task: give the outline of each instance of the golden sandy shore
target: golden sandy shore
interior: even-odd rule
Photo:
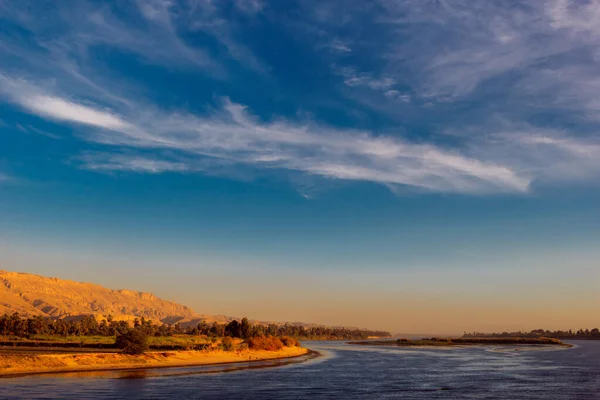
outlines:
[[[0,354],[0,377],[5,377],[17,375],[59,372],[102,371],[125,369],[193,366],[267,360],[295,357],[303,355],[308,353],[308,349],[297,347],[286,347],[277,351],[255,350],[246,350],[227,352],[219,350],[209,351],[184,351],[150,352],[143,355],[135,356],[116,353],[83,353],[26,355],[20,354]]]

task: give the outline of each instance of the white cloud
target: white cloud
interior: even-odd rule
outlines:
[[[149,173],[154,174],[166,172],[184,172],[189,170],[189,167],[184,163],[168,161],[141,156],[124,154],[97,153],[93,154],[87,154],[79,158],[82,164],[83,168],[96,171],[125,171],[141,173]]]
[[[380,0],[371,10],[350,10],[357,22],[344,27],[345,37],[338,30],[342,12],[327,13],[319,28],[319,36],[335,37],[365,52],[351,64],[343,64],[347,59],[341,57],[334,65],[334,72],[343,77],[347,97],[394,120],[410,124],[436,123],[433,134],[449,129],[463,130],[458,145],[468,149],[461,154],[507,167],[519,175],[538,181],[563,183],[573,179],[598,177],[600,170],[595,160],[600,133],[600,53],[600,1],[551,0],[539,2],[519,1],[514,2],[432,1],[411,0],[401,1]],[[384,96],[371,96],[365,88],[381,90]],[[512,123],[497,125],[498,115]],[[549,125],[563,128],[549,129]]]
[[[330,50],[341,53],[350,53],[352,52],[352,48],[346,43],[340,40],[336,39],[335,39],[330,42],[329,42],[327,46]]]
[[[600,173],[600,138],[596,135],[585,137],[578,137],[569,136],[566,132],[554,129],[537,127],[526,124],[500,123],[496,127],[491,128],[480,137],[471,139],[469,143],[472,152],[478,154],[483,158],[507,165],[511,165],[514,169],[535,178],[535,180],[543,184],[554,184],[571,183],[577,181],[584,182],[597,177]]]
[[[540,110],[589,110],[587,117],[598,121],[600,105],[597,94],[600,89],[600,40],[600,2],[567,0],[497,2],[493,1],[475,2],[468,0],[441,1],[411,0],[397,1],[379,0],[370,6],[357,3],[340,9],[327,2],[310,3],[306,8],[325,9],[304,25],[305,32],[314,32],[317,41],[322,37],[331,38],[352,48],[354,58],[341,56],[335,62],[334,72],[343,76],[347,97],[391,117],[397,117],[398,100],[418,106],[452,102],[469,102],[477,104],[472,108],[494,108],[519,113],[525,119],[531,114],[539,114]],[[365,88],[380,89],[387,96],[374,98],[365,93]],[[410,94],[410,98],[394,96],[395,91]]]
[[[150,171],[195,169],[195,160],[209,158],[266,167],[304,172],[330,178],[370,181],[385,184],[405,185],[435,191],[478,193],[493,192],[526,192],[531,179],[504,166],[482,161],[428,144],[416,144],[394,137],[377,137],[368,132],[337,129],[316,124],[302,123],[278,119],[268,122],[262,122],[248,112],[245,106],[224,100],[222,110],[202,116],[187,114],[168,113],[138,104],[137,110],[150,109],[144,114],[117,117],[115,113],[95,107],[65,100],[56,95],[38,92],[32,84],[5,77],[8,98],[33,113],[42,117],[86,125],[100,129],[91,132],[87,139],[122,148],[165,150],[178,152],[180,159],[162,164],[157,160],[118,157],[94,163],[90,162],[88,168],[144,170]]]
[[[184,2],[164,0],[148,0],[117,4],[97,3],[84,0],[69,4],[54,4],[40,13],[29,12],[38,5],[36,1],[23,0],[18,6],[6,3],[2,5],[3,16],[26,32],[31,41],[25,47],[23,36],[4,35],[0,44],[0,55],[8,55],[32,63],[38,71],[46,69],[50,66],[54,69],[52,76],[59,70],[84,83],[107,97],[112,94],[83,76],[87,74],[82,69],[94,70],[87,65],[95,49],[108,47],[137,55],[144,62],[160,65],[173,69],[196,69],[222,80],[229,74],[223,63],[217,58],[234,59],[242,66],[264,72],[268,69],[253,53],[237,39],[234,22],[224,19],[229,9],[225,5],[207,0]],[[227,51],[211,50],[206,46],[197,46],[185,39],[200,30],[220,43]],[[260,12],[262,6],[260,1],[238,1],[234,9],[248,18]]]
[[[520,137],[520,141],[531,146],[545,146],[557,148],[565,152],[571,153],[572,155],[580,157],[587,157],[594,158],[600,155],[600,142],[596,143],[587,143],[581,140],[576,140],[566,137],[554,137],[531,135]]]
[[[171,1],[153,0],[138,2],[139,10],[147,22],[147,29],[141,30],[122,20],[116,14],[106,7],[95,8],[86,15],[82,15],[83,21],[79,24],[72,24],[70,35],[66,39],[72,41],[75,46],[83,44],[88,47],[104,43],[140,54],[149,61],[173,67],[175,65],[195,65],[217,74],[220,68],[218,64],[205,50],[193,47],[182,39],[172,21],[172,15],[170,9],[172,5]],[[75,18],[70,18],[68,22],[72,23]]]
[[[41,95],[28,98],[24,98],[20,99],[20,104],[27,109],[35,114],[51,118],[57,120],[62,120],[90,125],[107,129],[118,130],[127,129],[130,125],[109,112],[78,104],[73,103],[59,98]]]
[[[580,81],[597,80],[600,76],[598,65],[600,50],[600,26],[597,22],[600,17],[600,2],[560,0],[535,2],[519,1],[511,5],[501,2],[474,2],[461,0],[441,3],[408,0],[404,2],[380,1],[385,10],[379,19],[390,39],[372,44],[376,51],[373,56],[380,60],[381,71],[397,81],[409,83],[419,95],[425,98],[468,99],[481,85],[496,79],[518,79],[518,83],[502,86],[504,93],[514,93],[512,100],[519,94],[531,95],[552,86],[554,90],[551,94],[559,98],[564,93],[580,105],[590,103],[591,99],[585,91],[579,95],[573,95],[573,84],[580,88]],[[551,93],[543,92],[546,100]],[[407,76],[411,79],[407,82],[402,79]],[[572,73],[576,65],[578,73]],[[587,64],[591,68],[580,68]],[[524,103],[532,102],[528,98]]]
[[[210,0],[186,3],[158,0],[138,2],[139,13],[125,17],[112,6],[99,7],[78,1],[70,14],[57,13],[64,25],[57,36],[47,35],[45,18],[34,18],[11,6],[6,12],[36,40],[28,48],[10,36],[0,43],[0,53],[13,61],[0,77],[0,95],[29,112],[49,120],[89,127],[77,131],[84,139],[114,147],[116,154],[100,153],[80,159],[86,168],[97,170],[125,170],[150,173],[223,169],[235,164],[270,170],[279,169],[332,179],[369,181],[387,185],[401,185],[433,191],[466,193],[527,192],[534,181],[557,182],[576,177],[592,177],[600,173],[596,127],[587,125],[584,133],[545,129],[519,121],[553,109],[567,110],[570,118],[598,122],[600,114],[600,28],[594,23],[600,13],[599,2],[522,2],[511,8],[497,2],[472,2],[380,1],[379,6],[356,10],[349,6],[338,12],[332,4],[321,7],[314,31],[322,48],[333,50],[320,55],[341,60],[333,65],[342,93],[355,92],[355,99],[411,126],[435,121],[444,131],[446,123],[456,130],[469,123],[479,102],[493,110],[499,97],[505,112],[508,108],[512,123],[496,126],[494,120],[482,118],[451,143],[436,141],[428,130],[418,141],[401,129],[377,135],[367,130],[334,128],[324,124],[273,117],[262,121],[245,106],[224,100],[220,108],[202,114],[178,111],[175,105],[168,111],[139,100],[144,90],[130,90],[109,71],[99,71],[89,53],[104,46],[138,55],[143,61],[173,68],[184,66],[219,73],[222,69],[209,50],[194,47],[184,38],[201,32],[214,40],[216,51],[260,73],[268,69],[238,38],[243,32]],[[267,16],[270,11],[261,1],[236,1],[230,13],[250,21],[256,16]],[[371,24],[377,34],[349,29],[354,21]],[[458,122],[453,113],[468,110],[469,122]],[[478,98],[486,84],[499,79],[497,86]],[[457,107],[437,111],[440,103],[456,101]],[[346,29],[328,31],[329,26]]]
[[[209,1],[203,3],[199,6],[185,12],[188,23],[188,28],[192,31],[201,31],[211,36],[221,44],[226,50],[227,56],[238,62],[245,67],[261,73],[266,73],[270,68],[252,52],[250,48],[243,44],[243,41],[238,39],[237,25],[225,16],[218,2],[213,3]],[[249,0],[241,0],[235,2],[235,7],[230,11],[234,14],[241,13],[245,18],[252,17],[261,11],[263,6],[262,2]]]
[[[382,91],[386,93],[396,84],[395,80],[389,77],[385,77],[385,76],[377,78],[368,73],[359,73],[352,67],[345,67],[341,68],[334,66],[334,71],[336,72],[344,78],[344,84],[350,87],[367,87],[373,90]]]
[[[264,5],[262,1],[258,0],[236,0],[235,3],[236,7],[243,12],[251,14],[257,13],[261,11],[263,9]]]
[[[32,126],[28,126],[27,129],[28,132],[33,132],[40,135],[56,140],[61,140],[62,138],[61,136],[56,134],[45,131]]]
[[[551,18],[553,27],[558,29],[563,28],[568,30],[576,34],[580,33],[586,35],[592,34],[595,37],[600,36],[600,27],[597,22],[600,18],[600,2],[593,0],[587,2],[570,0],[556,0],[547,3],[546,12]],[[589,35],[588,37],[583,40],[590,40]]]
[[[97,107],[78,104],[58,97],[44,94],[27,81],[19,79],[14,79],[0,73],[0,95],[6,96],[11,100],[34,114],[49,118],[54,120],[74,122],[108,129],[119,130],[132,128],[130,125],[108,110],[102,110]]]
[[[411,97],[409,94],[403,93],[397,90],[392,89],[384,91],[384,94],[386,97],[400,100],[407,103],[411,101]]]

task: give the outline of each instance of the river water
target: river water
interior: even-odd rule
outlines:
[[[568,349],[551,348],[509,347],[494,346],[459,348],[407,348],[348,345],[340,342],[306,342],[302,344],[319,352],[322,356],[307,360],[297,360],[289,364],[281,362],[267,363],[261,368],[245,369],[246,364],[225,367],[179,368],[139,371],[123,371],[43,375],[0,379],[0,399],[139,399],[242,399],[246,398],[269,399],[363,399],[396,398],[421,399],[600,399],[600,341],[573,341],[575,347]]]

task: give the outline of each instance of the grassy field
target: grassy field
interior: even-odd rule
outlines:
[[[115,337],[111,336],[63,336],[41,335],[34,335],[28,338],[24,338],[12,336],[0,336],[0,346],[9,347],[51,347],[64,348],[68,347],[77,348],[82,348],[109,349],[113,347],[115,342]],[[176,350],[201,349],[219,346],[221,342],[221,338],[211,338],[203,336],[176,335],[167,337],[149,337],[148,341],[150,349],[163,350]]]

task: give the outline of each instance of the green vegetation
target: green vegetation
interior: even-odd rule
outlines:
[[[38,335],[31,335],[28,337],[22,338],[15,336],[10,336],[4,337],[5,341],[16,341],[29,342],[33,344],[43,345],[45,344],[58,342],[71,344],[74,347],[92,345],[109,346],[114,343],[114,336],[100,336],[96,335],[82,336],[77,336],[73,335],[65,336],[42,334]]]
[[[235,349],[235,344],[234,340],[230,337],[226,337],[222,339],[221,346],[224,351],[234,351]]]
[[[32,335],[28,337],[6,336],[1,338],[0,343],[11,345],[15,342],[27,344],[34,346],[41,346],[52,347],[52,345],[58,343],[68,345],[68,347],[85,347],[108,348],[114,347],[115,336],[69,336],[47,335]],[[217,338],[209,338],[201,336],[184,335],[162,336],[148,336],[148,342],[151,349],[160,350],[188,350],[204,348],[209,346],[213,341],[217,341]]]
[[[302,326],[289,324],[281,325],[274,324],[264,325],[253,325],[245,317],[241,321],[233,320],[227,324],[207,323],[203,321],[195,325],[184,327],[180,325],[155,324],[141,317],[133,322],[134,328],[143,331],[149,338],[150,347],[159,346],[164,350],[179,349],[168,346],[189,346],[191,342],[170,344],[153,342],[152,338],[159,337],[187,336],[192,337],[222,337],[226,336],[244,339],[267,336],[286,336],[301,340],[349,340],[366,339],[370,337],[390,337],[390,332],[318,326],[309,328]],[[19,314],[0,316],[0,336],[9,336],[16,337],[20,340],[36,337],[47,336],[56,336],[64,338],[77,338],[91,344],[88,340],[78,338],[101,337],[114,337],[128,332],[131,328],[130,323],[123,321],[115,321],[110,315],[104,320],[99,321],[92,315],[86,316],[77,321],[71,321],[38,316],[23,319]],[[95,344],[101,347],[108,344],[104,341],[100,340]],[[206,342],[193,343],[202,347]]]
[[[391,337],[391,333],[384,331],[379,331],[319,326],[307,328],[303,326],[290,324],[279,325],[275,324],[263,325],[251,325],[245,317],[241,323],[235,320],[224,326],[224,335],[246,339],[253,337],[271,336],[276,337],[286,336],[294,338],[298,340],[349,340],[366,339],[372,337]],[[200,323],[197,330],[201,333],[206,333],[206,327]]]
[[[124,333],[120,333],[116,335],[115,346],[120,349],[122,349],[124,353],[133,355],[142,354],[146,352],[149,349],[148,338],[147,334],[142,330],[138,328],[133,328]]]
[[[597,327],[593,329],[580,329],[577,331],[570,330],[566,331],[552,331],[540,329],[533,330],[529,332],[520,332],[484,333],[476,332],[463,334],[463,338],[503,338],[507,337],[520,338],[537,338],[541,337],[561,339],[583,339],[600,340],[600,331]]]
[[[285,347],[291,347],[295,346],[299,347],[300,345],[300,344],[295,338],[285,336],[280,338]]]
[[[254,326],[245,318],[240,321],[233,321],[225,325],[210,325],[202,323],[184,329],[179,325],[171,326],[154,324],[146,319],[134,320],[133,327],[125,321],[114,321],[111,317],[99,322],[92,316],[85,317],[78,321],[69,321],[39,317],[22,318],[17,314],[0,316],[0,346],[34,348],[38,351],[56,351],[76,348],[87,351],[94,349],[102,349],[107,352],[119,349],[128,354],[141,354],[148,350],[194,350],[221,349],[225,351],[234,351],[240,349],[264,350],[275,351],[287,347],[300,346],[295,338],[284,335],[271,335],[270,331],[276,333],[289,331],[291,326]]]
[[[164,337],[160,336],[149,337],[149,344],[151,348],[167,350],[171,348],[176,349],[192,350],[197,349],[202,349],[208,347],[212,342],[211,338],[197,336],[193,336],[185,334],[179,334],[181,335],[176,335]]]

